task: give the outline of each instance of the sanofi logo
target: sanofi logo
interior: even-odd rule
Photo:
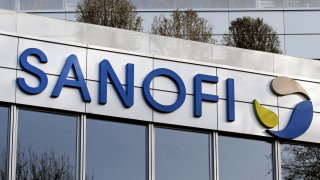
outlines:
[[[286,139],[293,139],[303,134],[309,127],[311,123],[313,114],[313,107],[308,94],[302,86],[292,79],[284,77],[277,77],[272,82],[271,86],[274,93],[281,96],[298,93],[304,96],[305,100],[296,105],[290,118],[288,125],[283,130],[277,131],[270,130],[278,125],[278,116],[273,112],[264,107],[256,100],[254,102],[254,108],[258,119],[262,125],[268,128],[267,132],[273,136]],[[175,72],[166,68],[159,68],[153,70],[147,74],[142,83],[142,92],[145,102],[151,108],[162,113],[170,113],[175,111],[183,105],[187,95],[185,85],[181,77]],[[128,63],[125,67],[125,86],[122,85],[118,77],[111,64],[107,59],[103,59],[99,64],[98,94],[97,101],[100,105],[104,105],[108,103],[108,97],[107,78],[118,95],[119,100],[125,108],[131,108],[134,104],[134,64]],[[234,79],[229,78],[224,82],[219,82],[219,77],[205,74],[196,74],[193,78],[193,116],[198,118],[202,116],[202,105],[203,101],[213,103],[217,103],[219,99],[218,95],[215,95],[215,91],[204,93],[202,87],[204,83],[216,84],[217,83],[225,83],[226,95],[226,121],[231,123],[236,120],[235,113],[235,94]],[[67,59],[51,94],[51,98],[58,98],[64,87],[73,88],[79,90],[83,102],[91,103],[91,97],[82,72],[78,59],[76,55],[71,54]],[[28,57],[33,56],[42,64],[48,63],[48,59],[44,52],[36,48],[30,48],[23,51],[19,58],[20,65],[23,70],[37,78],[39,82],[37,86],[33,87],[28,84],[24,77],[17,77],[17,86],[26,94],[35,95],[42,93],[47,88],[48,82],[48,78],[45,72],[28,62]],[[165,77],[176,85],[177,93],[177,99],[171,104],[161,104],[155,100],[150,89],[153,79],[159,76]],[[74,78],[68,78],[69,72],[73,70]]]
[[[305,133],[310,126],[313,116],[313,106],[311,100],[310,102],[310,97],[306,91],[299,83],[292,79],[287,77],[278,77],[273,79],[271,83],[271,87],[273,92],[277,95],[282,96],[293,94],[299,94],[303,96],[305,100],[297,104],[294,109],[288,122],[287,126],[283,129],[279,131],[269,130],[271,129],[265,130],[273,136],[285,139],[293,139],[298,137]],[[260,123],[267,128],[273,128],[277,126],[279,122],[278,116],[275,113],[259,104],[258,100],[254,100],[254,109],[257,117]]]

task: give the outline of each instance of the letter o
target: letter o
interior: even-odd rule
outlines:
[[[178,74],[171,70],[164,68],[160,68],[154,70],[147,75],[143,82],[143,94],[145,99],[149,106],[160,112],[167,113],[173,112],[174,111],[178,109],[184,102],[186,95],[186,89],[184,84],[182,80],[179,76]],[[163,105],[154,100],[154,99],[151,94],[149,88],[152,80],[158,76],[163,76],[167,77],[173,81],[178,89],[178,97],[174,103],[170,105]]]

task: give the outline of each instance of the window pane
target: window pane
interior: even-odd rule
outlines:
[[[88,180],[95,179],[126,180],[147,180],[147,155],[148,157],[147,148],[147,127],[142,125],[137,125],[106,121],[89,119],[87,120],[86,157],[86,176]]]
[[[7,177],[7,162],[8,152],[7,154],[8,146],[8,137],[9,119],[9,109],[6,107],[0,107],[0,151],[1,155],[0,158],[0,179],[6,179]]]
[[[287,179],[320,179],[320,160],[319,162],[320,156],[320,147],[310,146],[296,145],[286,144],[282,144],[281,147],[281,160],[282,178]]]
[[[197,8],[208,8],[209,6],[209,1],[207,0],[196,0],[198,1],[190,0],[175,0],[175,8],[194,8],[192,9]]]
[[[81,1],[79,0],[66,0],[66,10],[76,10],[77,4]]]
[[[3,9],[14,10],[15,8],[15,0],[0,0],[0,8]]]
[[[209,143],[210,138],[208,134],[204,133],[191,132],[185,131],[168,129],[160,128],[156,128],[155,135],[155,170],[156,180],[209,180],[210,174],[210,147]]]
[[[256,0],[229,0],[230,6],[230,8],[256,8]]]
[[[224,180],[227,179],[235,179],[240,180],[257,179],[262,180],[273,179],[272,152],[272,144],[266,141],[247,139],[231,137],[223,136],[219,136],[219,161],[220,179]]]
[[[76,155],[76,139],[77,117],[48,113],[23,110],[19,110],[18,115],[18,139],[17,162],[16,175],[17,179],[52,179],[52,177],[60,177],[57,179],[75,179]]]
[[[20,10],[62,10],[64,9],[63,0],[20,0]]]

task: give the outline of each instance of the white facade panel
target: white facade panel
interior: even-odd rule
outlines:
[[[203,74],[212,76],[216,76],[216,68],[191,64],[175,62],[154,59],[154,69],[162,68],[166,68],[171,70],[178,74],[181,78],[183,81],[186,88],[186,92],[189,94],[194,94],[194,77],[198,74]],[[158,76],[160,77],[155,78],[153,82],[154,82],[154,89],[161,90],[169,91],[173,92],[177,92],[177,89],[174,83],[166,77]],[[216,84],[203,82],[202,85],[202,92],[205,93],[212,94],[216,94]]]
[[[226,79],[230,78],[234,78],[235,94],[235,100],[242,101],[252,103],[254,99],[257,99],[259,103],[268,105],[277,106],[277,98],[272,92],[270,86],[271,81],[275,77],[263,75],[237,71],[222,69],[218,68],[217,73],[218,77],[220,78],[218,86],[218,92],[219,98],[226,99]]]
[[[1,68],[0,69],[0,74],[4,76],[0,79],[0,85],[1,89],[0,94],[0,101],[15,103],[16,97],[15,98],[16,84],[16,70]]]
[[[28,57],[28,61],[29,63],[45,72],[45,73],[55,75],[60,75],[63,68],[67,59],[71,54],[76,55],[81,69],[84,77],[85,77],[86,71],[86,49],[72,46],[58,44],[26,39],[20,38],[19,41],[19,47],[18,51],[19,55],[20,56],[22,52],[29,48],[37,48],[41,50],[47,57],[48,61],[47,63],[40,63],[39,60],[32,56]],[[70,77],[74,77],[73,71],[71,70],[68,76]],[[18,69],[21,69],[20,65],[18,65]]]
[[[218,103],[218,130],[221,131],[238,133],[245,134],[249,134],[261,136],[271,136],[266,132],[266,128],[261,125],[255,115],[254,108],[253,104],[249,103],[236,102],[235,105],[235,121],[231,122],[228,122],[226,116],[227,112],[226,107],[226,101],[221,99]],[[266,106],[267,108],[271,110],[277,114],[277,109],[276,107],[272,107]],[[270,130],[278,130],[278,126],[277,126]]]
[[[99,104],[98,98],[98,90],[99,86],[98,82],[92,81],[88,81],[88,86],[89,90],[92,100],[90,103],[86,103],[86,113],[103,115],[117,117],[133,119],[140,120],[148,121],[152,121],[152,110],[145,102],[142,95],[142,89],[140,88],[134,88],[134,104],[131,108],[126,108],[121,102],[121,100],[117,94],[117,93],[114,87],[110,84],[107,85],[107,103],[103,105]]]
[[[99,80],[99,65],[101,61],[105,59],[109,61],[110,63],[121,83],[121,84],[125,85],[126,83],[126,67],[127,63],[134,64],[134,85],[138,87],[142,87],[142,83],[147,74],[152,71],[153,67],[153,65],[152,58],[143,57],[130,55],[111,52],[94,50],[89,49],[88,51],[87,64],[87,79],[92,80]],[[110,82],[109,78],[107,82]]]
[[[3,35],[0,35],[0,43],[2,46],[0,49],[1,58],[0,59],[0,66],[3,67],[15,69],[17,68],[17,56],[18,42],[18,38],[16,37],[7,36]]]
[[[193,96],[187,95],[183,105],[175,111],[170,113],[161,113],[154,110],[154,116],[153,118],[154,122],[186,126],[200,128],[215,130],[217,129],[217,103],[206,102],[202,102],[202,113],[203,113],[201,117],[197,118],[193,116]],[[177,94],[175,93],[159,91],[154,91],[154,99],[158,102],[165,105],[169,105],[173,103],[177,98]]]
[[[317,112],[320,112],[320,101],[319,96],[320,88],[320,84],[316,83],[307,82],[303,81],[297,81],[306,91],[309,95],[313,104],[313,110]],[[293,108],[299,103],[302,101],[306,100],[306,98],[299,94],[291,94],[293,95],[279,96],[279,106],[282,107]]]
[[[17,88],[16,93],[16,102],[19,104],[23,104],[41,107],[59,109],[64,110],[68,110],[78,112],[85,112],[85,103],[82,101],[81,96],[79,89],[75,88],[66,87],[62,88],[60,95],[56,98],[52,98],[51,95],[55,86],[57,82],[58,78],[57,76],[47,75],[48,79],[48,84],[46,88],[42,93],[35,95],[29,95],[25,93],[19,88]],[[35,87],[39,85],[38,79],[28,73],[21,71],[17,71],[17,77],[25,78],[26,83],[31,87]]]

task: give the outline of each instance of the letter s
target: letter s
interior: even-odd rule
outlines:
[[[17,78],[18,87],[25,93],[33,95],[41,93],[47,86],[48,83],[48,79],[45,73],[41,70],[30,64],[29,63],[27,59],[31,55],[37,58],[40,62],[41,63],[47,63],[47,58],[45,54],[40,50],[36,48],[28,48],[20,55],[19,62],[23,70],[28,72],[36,77],[39,81],[39,85],[36,87],[30,87],[30,86],[26,84],[25,79],[20,77]]]

